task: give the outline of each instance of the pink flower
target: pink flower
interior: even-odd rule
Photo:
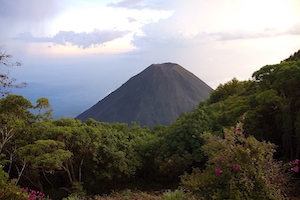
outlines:
[[[223,171],[219,168],[216,168],[215,171],[216,175],[219,176],[221,175]]]
[[[221,162],[225,162],[226,160],[225,156],[224,158],[223,156],[220,160]]]
[[[292,168],[291,169],[291,170],[297,173],[299,172],[299,168],[300,167],[296,166]]]
[[[266,183],[269,184],[272,182],[268,179],[267,181],[266,179]]]
[[[298,159],[294,159],[296,160],[292,161],[292,164],[296,165],[300,163],[300,160]]]
[[[236,166],[235,164],[232,168],[233,171],[235,171],[239,169],[240,167],[240,165],[238,163]]]

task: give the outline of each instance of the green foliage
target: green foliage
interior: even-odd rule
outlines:
[[[299,128],[298,127],[297,119],[300,108],[300,93],[298,89],[300,86],[300,60],[295,61],[285,62],[274,65],[268,65],[253,73],[253,78],[258,84],[256,96],[252,100],[252,108],[251,115],[247,116],[245,122],[247,126],[245,129],[246,134],[254,134],[256,137],[265,139],[271,141],[279,146],[278,153],[280,157],[291,160],[300,157],[300,140],[298,132]],[[252,131],[256,129],[256,133]],[[259,132],[259,136],[255,134]]]
[[[299,50],[296,52],[288,58],[283,61],[283,62],[287,62],[292,61],[300,60],[300,50]]]
[[[214,136],[208,133],[203,134],[202,138],[207,142],[202,148],[204,152],[208,157],[206,168],[202,171],[198,169],[194,169],[193,173],[182,176],[182,184],[188,191],[196,195],[201,199],[275,199],[283,199],[283,186],[287,179],[281,170],[281,164],[273,159],[275,145],[268,142],[260,142],[253,137],[252,136],[246,137],[243,134],[241,125],[240,124],[232,130],[226,130],[224,136]]]
[[[38,109],[38,114],[37,116],[38,120],[42,120],[51,119],[53,118],[52,113],[52,108],[51,108],[49,100],[46,98],[42,98],[38,99],[36,103],[38,104],[35,107],[35,109]]]
[[[183,200],[188,198],[184,198],[187,196],[186,195],[183,190],[179,190],[179,189],[172,192],[170,191],[164,193],[161,198],[161,200]],[[189,199],[191,199],[190,197]]]
[[[250,109],[251,105],[251,100],[256,91],[256,85],[251,81],[239,81],[235,78],[224,85],[221,84],[216,90],[212,92],[211,97],[207,101],[201,108],[207,113],[212,122],[212,131],[217,133],[218,135],[224,126],[228,128],[235,125],[239,121],[241,116]]]
[[[208,101],[209,104],[215,103],[227,99],[229,96],[234,95],[241,92],[241,91],[245,89],[243,84],[244,83],[239,81],[235,78],[232,79],[232,80],[224,84],[220,84],[217,88],[217,89],[212,92]]]
[[[156,160],[160,167],[161,174],[171,179],[177,179],[179,175],[183,173],[184,171],[189,170],[192,165],[199,165],[205,161],[205,158],[201,149],[203,142],[200,137],[201,133],[210,129],[210,122],[208,117],[204,111],[200,109],[196,109],[187,115],[184,115],[173,123],[167,130],[163,140],[161,140],[161,146],[158,150],[158,154],[159,156]]]
[[[85,199],[78,196],[74,195],[71,195],[66,198],[61,199],[63,200],[81,200]]]
[[[112,131],[102,133],[101,142],[95,159],[99,170],[95,174],[97,178],[101,179],[106,178],[111,179],[120,177],[124,175],[129,177],[134,174],[137,169],[140,165],[140,161],[138,156],[137,156],[133,147],[129,140],[128,136],[121,132],[114,130],[110,130]]]
[[[12,120],[16,118],[21,119],[28,123],[34,122],[34,116],[28,109],[34,108],[30,101],[19,95],[14,95],[10,94],[5,98],[0,99],[0,110],[2,123],[6,123],[8,120]]]
[[[34,169],[41,169],[47,172],[53,173],[55,170],[63,168],[62,167],[64,162],[72,156],[71,152],[63,149],[65,145],[61,142],[52,140],[38,140],[33,144],[29,144],[18,149],[18,155],[23,159],[25,159],[26,163],[31,165],[30,166]]]

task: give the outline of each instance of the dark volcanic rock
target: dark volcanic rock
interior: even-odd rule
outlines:
[[[75,118],[84,121],[89,118],[105,122],[123,122],[129,124],[134,121],[141,126],[147,126],[151,129],[155,124],[169,125],[183,113],[187,113],[198,106],[199,102],[203,101],[209,98],[210,92],[213,90],[206,84],[194,75],[177,64],[171,63],[166,63],[162,64],[153,64],[135,76],[131,78],[119,88],[101,100],[89,109]]]

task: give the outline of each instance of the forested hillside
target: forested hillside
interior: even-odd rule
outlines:
[[[300,61],[297,56],[300,50],[288,59],[274,65],[267,65],[254,72],[252,78],[246,81],[240,81],[235,78],[228,82],[220,85],[211,94],[209,99],[187,114],[183,114],[169,126],[158,125],[151,129],[133,124],[100,122],[90,118],[84,122],[73,119],[65,119],[53,120],[51,116],[51,107],[47,98],[38,99],[35,106],[22,96],[10,94],[0,99],[0,167],[0,199],[45,199],[49,198],[56,199],[105,199],[105,193],[113,199],[256,199],[298,199],[300,195],[299,191],[300,115]]]

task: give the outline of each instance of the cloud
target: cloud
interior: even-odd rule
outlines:
[[[127,17],[127,19],[129,23],[136,22],[138,20],[136,19],[131,17]]]
[[[273,28],[275,29],[267,29],[260,31],[253,31],[237,30],[225,31],[209,33],[209,36],[211,36],[218,40],[232,40],[251,39],[255,39],[271,37],[275,37],[280,36],[286,34],[284,30]]]
[[[39,43],[48,42],[52,42],[51,38],[45,37],[36,37],[32,36],[32,34],[28,32],[24,33],[17,34],[19,35],[16,37],[14,37],[11,39],[18,40],[26,42],[34,42]]]
[[[3,0],[1,1],[0,2],[0,17],[12,19],[15,21],[13,22],[20,21],[25,21],[29,20],[30,21],[37,22],[42,21],[49,17],[56,15],[60,9],[56,3],[56,1],[42,0],[26,0],[28,1],[20,0],[11,0],[7,1]]]
[[[29,33],[22,33],[12,39],[21,41],[28,42],[42,43],[51,42],[55,45],[63,45],[65,46],[69,44],[84,49],[95,46],[101,45],[107,42],[111,41],[115,39],[120,38],[129,33],[129,31],[109,30],[104,30],[94,29],[94,31],[89,33],[84,32],[80,33],[76,33],[73,31],[61,31],[52,37],[35,37],[33,36]]]
[[[4,50],[5,49],[5,45],[0,45],[0,50]]]
[[[192,22],[194,21],[188,19],[184,19],[182,13],[177,12],[169,18],[160,20],[158,22],[154,22],[147,24],[142,27],[143,35],[135,35],[132,42],[137,49],[143,50],[147,50],[155,48],[159,46],[166,48],[181,48],[194,46],[208,44],[215,41],[223,41],[244,40],[254,39],[273,38],[278,37],[286,35],[300,35],[300,24],[298,24],[288,28],[268,28],[261,30],[248,30],[230,29],[212,30],[200,28],[201,29],[197,28],[197,22]]]
[[[121,8],[134,9],[141,10],[145,9],[154,10],[168,10],[165,7],[158,5],[146,3],[145,2],[144,4],[145,0],[124,0],[117,3],[110,3],[106,5],[109,7]]]
[[[266,38],[277,37],[287,35],[300,35],[300,24],[297,24],[287,28],[270,28],[263,30],[259,31],[249,30],[248,31],[244,30],[233,30],[227,31],[213,32],[208,34],[208,35],[213,37],[218,40],[234,40],[251,39],[255,39]]]
[[[297,24],[291,27],[287,30],[287,33],[293,35],[300,35],[300,23],[298,24]]]

